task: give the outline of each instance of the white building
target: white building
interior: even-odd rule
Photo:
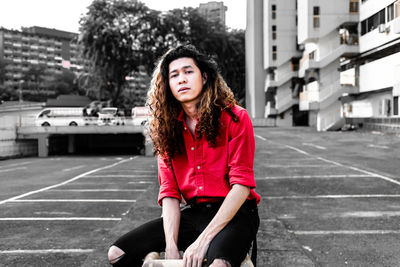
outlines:
[[[355,59],[350,61],[347,65],[352,66],[359,69],[359,92],[353,94],[349,94],[344,100],[344,116],[351,119],[356,120],[368,127],[392,127],[400,123],[399,108],[400,84],[400,1],[392,0],[362,0],[360,8],[360,55]]]
[[[309,113],[309,125],[317,128],[317,130],[327,130],[340,128],[344,125],[344,121],[341,110],[341,101],[338,99],[344,94],[353,93],[358,91],[356,78],[357,72],[354,68],[344,71],[340,71],[342,64],[349,58],[355,57],[359,54],[358,38],[359,4],[357,0],[340,0],[334,1],[312,0],[298,0],[298,42],[304,46],[303,56],[300,62],[299,77],[304,79],[305,84],[300,95],[300,110],[307,110]]]
[[[298,97],[299,90],[299,85],[302,84],[298,77],[299,62],[301,55],[297,41],[297,19],[296,0],[265,0],[263,8],[264,14],[263,29],[264,43],[263,50],[265,51],[264,56],[264,69],[268,71],[265,82],[266,100],[265,117],[275,117],[277,126],[286,126],[299,125],[298,118],[296,115],[300,114],[298,106],[299,102]]]

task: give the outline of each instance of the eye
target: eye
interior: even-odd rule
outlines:
[[[188,73],[186,74],[193,73],[193,71],[191,70],[189,70],[185,72]]]
[[[169,78],[173,78],[178,76],[176,73],[169,76],[171,77]]]

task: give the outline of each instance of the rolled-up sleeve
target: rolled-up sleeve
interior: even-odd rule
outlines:
[[[175,198],[181,201],[181,196],[172,168],[168,166],[167,159],[160,156],[158,156],[158,174],[160,187],[158,199],[158,203],[161,207],[162,203],[162,199],[166,197],[167,197]]]
[[[231,186],[234,184],[240,184],[254,189],[256,185],[255,183],[253,166],[254,162],[255,144],[254,133],[251,120],[246,110],[240,110],[237,115],[239,118],[239,122],[232,122],[229,129],[229,133],[230,139],[228,145],[228,151],[229,155],[228,159],[229,175],[229,181]]]

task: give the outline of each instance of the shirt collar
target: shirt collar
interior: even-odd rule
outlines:
[[[184,119],[184,114],[183,109],[182,109],[179,114],[177,118],[178,121],[182,121],[183,123]]]

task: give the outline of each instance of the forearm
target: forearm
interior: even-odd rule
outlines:
[[[207,242],[211,242],[212,239],[230,222],[247,198],[250,192],[249,188],[243,185],[235,184],[230,191],[223,202],[217,213],[206,228],[199,237],[199,238],[203,239]]]
[[[171,249],[175,249],[177,248],[180,219],[180,210],[179,201],[174,198],[164,198],[162,201],[162,210],[163,224],[165,236],[166,246],[166,250]]]

